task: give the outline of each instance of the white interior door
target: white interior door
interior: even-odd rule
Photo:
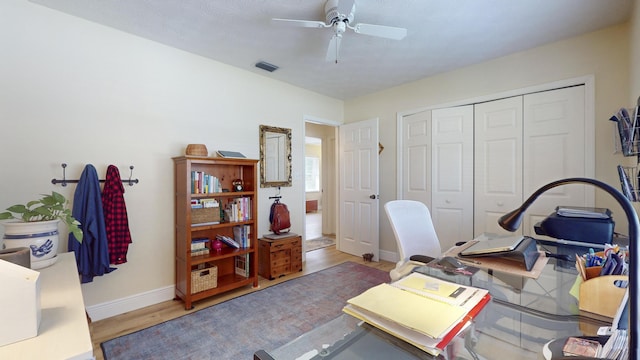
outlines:
[[[431,153],[432,149],[431,122],[431,111],[425,111],[414,114],[402,116],[402,137],[401,141],[402,147],[402,195],[401,199],[420,201],[424,203],[427,207],[431,208]]]
[[[473,222],[474,150],[473,146],[474,126],[474,112],[473,105],[462,106],[432,110],[432,161],[431,212],[435,229],[443,251],[449,248],[459,241],[466,241],[473,238]]]
[[[379,260],[379,203],[378,198],[379,192],[378,169],[378,118],[340,126],[339,135],[339,211],[340,215],[337,246],[339,250],[353,255],[360,256],[365,253],[373,253],[375,261]]]
[[[523,198],[523,163],[522,142],[523,130],[522,111],[523,103],[522,96],[475,104],[475,150],[474,233],[474,237],[486,232],[490,233],[503,234],[509,233],[500,227],[497,222],[502,215],[520,206]]]

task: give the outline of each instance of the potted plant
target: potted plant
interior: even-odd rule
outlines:
[[[79,226],[80,224],[72,215],[71,209],[68,208],[68,202],[64,196],[56,192],[52,192],[51,195],[42,195],[43,197],[37,200],[30,201],[25,205],[20,204],[9,207],[6,212],[0,213],[0,219],[5,229],[4,240],[6,248],[13,248],[26,247],[30,249],[31,257],[31,269],[37,269],[52,265],[56,260],[59,239],[58,232],[58,223],[61,221],[67,225],[69,232],[73,234],[76,239],[81,242],[83,238],[83,233]]]

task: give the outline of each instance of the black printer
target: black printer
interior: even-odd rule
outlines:
[[[534,226],[535,233],[539,235],[544,235],[559,239],[579,242],[584,243],[599,244],[612,243],[615,224],[611,216],[610,209],[600,208],[565,206],[558,206],[555,212]]]

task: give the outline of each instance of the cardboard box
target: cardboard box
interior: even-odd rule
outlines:
[[[0,260],[0,284],[2,284],[2,291],[0,291],[0,333],[0,346],[2,346],[37,336],[41,318],[40,289],[40,273],[36,271],[9,262],[4,260]]]

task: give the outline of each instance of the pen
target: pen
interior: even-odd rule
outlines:
[[[481,262],[473,260],[462,258],[458,256],[456,258],[464,262],[466,262],[476,264],[482,264]]]

